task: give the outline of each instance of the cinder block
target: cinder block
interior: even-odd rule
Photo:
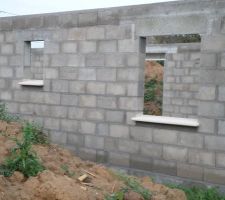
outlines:
[[[13,92],[11,91],[1,91],[0,96],[1,100],[12,100],[12,96]]]
[[[8,65],[8,57],[6,56],[0,56],[0,66],[4,66]],[[10,56],[10,58],[11,58],[11,57]]]
[[[178,144],[183,146],[186,147],[202,148],[203,148],[203,135],[198,134],[184,133],[179,133],[178,138]]]
[[[89,122],[85,121],[80,123],[80,127],[79,132],[85,134],[95,134],[96,130],[96,124],[92,122]]]
[[[177,167],[176,162],[167,161],[163,160],[154,159],[153,162],[153,166],[152,171],[160,173],[168,174],[171,175],[175,175],[176,177],[177,173]]]
[[[116,69],[110,69],[106,68],[108,69],[97,69],[97,80],[102,81],[116,81]]]
[[[108,151],[115,151],[115,149],[118,149],[118,139],[117,138],[105,137],[105,140],[104,149]]]
[[[50,115],[53,117],[62,118],[66,118],[67,114],[67,107],[61,106],[51,106],[50,109]]]
[[[123,123],[125,118],[124,112],[120,111],[106,111],[106,121],[110,122],[114,122]]]
[[[225,154],[223,153],[216,153],[216,166],[219,167],[223,167],[224,169],[225,165]]]
[[[72,54],[74,55],[69,54],[67,57],[67,66],[74,67],[84,67],[85,65],[85,59],[84,55],[78,55]]]
[[[2,43],[4,40],[4,33],[0,33],[0,42]]]
[[[109,125],[105,123],[101,123],[97,124],[97,129],[96,133],[99,135],[104,136],[108,136],[109,134]]]
[[[52,130],[59,130],[60,126],[60,120],[59,119],[51,118],[45,118],[44,121],[44,128]]]
[[[225,40],[224,35],[220,34],[222,35],[209,35],[205,36],[202,38],[201,47],[202,50],[214,51],[216,52],[223,51],[225,47]]]
[[[13,69],[8,67],[9,68],[3,67],[1,67],[0,70],[0,77],[5,78],[9,78],[13,77]]]
[[[129,154],[125,153],[121,153],[109,152],[109,163],[112,165],[118,166],[129,167],[130,160],[128,159],[130,158]]]
[[[67,136],[67,144],[72,145],[76,147],[82,147],[84,144],[84,136],[79,134],[72,134],[68,133]]]
[[[194,179],[197,180],[203,180],[203,168],[198,166],[183,164],[178,163],[177,168],[177,175],[181,177]]]
[[[62,44],[62,52],[65,53],[76,53],[77,51],[77,43],[75,42],[66,42]]]
[[[71,119],[85,119],[85,110],[81,108],[74,107],[70,107],[68,110],[68,118]]]
[[[225,135],[225,121],[221,120],[219,120],[218,123],[218,134],[223,135]]]
[[[152,142],[152,134],[153,130],[151,128],[147,127],[131,127],[131,139],[139,141],[150,142]]]
[[[221,169],[206,168],[205,170],[204,168],[204,181],[210,182],[213,183],[220,184],[224,185],[225,183],[225,170]]]
[[[69,90],[69,81],[65,80],[52,80],[52,91],[55,92],[68,92]]]
[[[117,80],[120,81],[138,81],[139,79],[140,69],[134,68],[124,68],[126,69],[120,68],[122,69],[117,69]]]
[[[206,149],[215,150],[219,150],[224,151],[225,149],[225,144],[224,146],[225,141],[225,137],[217,136],[205,136],[205,147]]]
[[[223,86],[219,86],[218,99],[221,101],[225,101],[225,87]]]
[[[151,171],[152,169],[152,161],[153,163],[152,159],[144,157],[142,157],[139,155],[131,155],[130,158],[130,167],[133,169],[138,169],[142,170]]]
[[[132,67],[138,67],[140,64],[140,58],[139,54],[135,53],[131,54],[126,55],[127,58],[126,59],[127,66]]]
[[[126,39],[124,40],[119,40],[118,43],[118,48],[119,52],[125,52],[127,53],[138,52],[139,49],[138,48],[137,41],[135,40],[130,39]]]
[[[87,84],[87,92],[91,94],[105,94],[106,83],[105,85],[105,83],[97,82],[90,82],[88,83]]]
[[[81,81],[72,81],[70,82],[69,83],[69,91],[70,93],[81,94],[85,93],[85,91],[86,83]]]
[[[96,80],[96,70],[94,69],[90,69],[84,68],[86,69],[79,69],[79,73],[78,78],[80,80],[87,80],[85,81],[90,80]]]
[[[105,57],[105,66],[108,67],[125,67],[126,65],[126,56],[120,53],[109,53],[111,54],[106,54]]]
[[[80,95],[79,100],[79,105],[83,107],[96,107],[96,96],[92,95]]]
[[[215,134],[215,119],[200,118],[199,120],[200,126],[199,128],[199,132],[204,133]]]
[[[13,44],[2,44],[1,47],[1,52],[3,55],[5,54],[9,55],[7,54],[13,54],[14,51]]]
[[[97,48],[96,41],[80,41],[79,44],[79,52],[82,53],[95,53]]]
[[[214,100],[216,97],[216,90],[215,86],[201,86],[199,89],[199,99],[202,100]]]
[[[68,32],[67,39],[70,40],[77,40],[75,41],[85,40],[86,38],[86,28],[79,28],[75,27],[77,28],[72,28],[68,30]]]
[[[76,95],[64,94],[62,95],[61,96],[61,104],[64,105],[69,106],[73,106],[78,105],[78,96]]]
[[[216,68],[217,64],[217,55],[214,53],[201,53],[201,60],[200,58],[201,63],[200,63],[203,68]]]
[[[58,54],[59,52],[60,46],[59,48],[59,43],[55,42],[45,41],[44,52],[44,53],[49,54]]]
[[[85,147],[96,149],[104,149],[104,139],[103,137],[95,136],[86,135],[85,138]]]
[[[127,84],[127,95],[130,96],[144,96],[144,87],[140,87],[138,83],[131,83]]]
[[[189,163],[198,165],[202,165],[215,166],[215,153],[207,151],[198,150],[194,149],[190,149],[188,155],[188,159]]]
[[[102,67],[104,66],[105,58],[103,54],[90,54],[86,55],[86,66],[91,67]]]
[[[98,51],[104,53],[109,53],[116,52],[117,50],[117,44],[116,40],[108,40],[106,41],[99,41]]]
[[[104,112],[103,110],[89,109],[86,111],[86,118],[94,121],[103,121],[104,119]]]
[[[57,79],[59,77],[58,70],[59,69],[49,68],[45,68],[44,71],[44,75],[45,79]]]
[[[163,150],[162,145],[153,144],[147,143],[141,143],[140,146],[140,154],[147,157],[154,158],[161,158],[162,156]]]
[[[97,107],[102,108],[114,109],[117,108],[117,102],[116,97],[112,97],[98,96],[97,99]]]
[[[112,137],[125,138],[129,138],[129,128],[128,126],[120,125],[110,125],[110,136]]]
[[[153,141],[157,143],[168,144],[177,144],[178,140],[177,142],[177,132],[173,130],[158,129],[154,129],[153,132]]]
[[[187,148],[183,148],[170,146],[164,146],[163,149],[163,158],[166,160],[170,160],[186,162],[187,160],[188,155],[188,151]]]
[[[49,64],[53,67],[58,67],[67,66],[68,62],[68,57],[64,54],[53,54],[51,57],[51,64]]]
[[[130,39],[132,36],[131,25],[122,25],[118,26],[106,26],[106,39]]]
[[[138,97],[137,98],[135,97],[120,97],[119,100],[119,108],[124,110],[137,111],[141,111],[143,108],[143,99]]]
[[[116,95],[125,96],[126,90],[126,88],[124,84],[114,83],[108,83],[107,86],[106,93],[110,95]]]
[[[58,105],[60,104],[60,94],[56,93],[43,93],[44,102],[47,104]]]
[[[75,120],[63,119],[61,121],[61,129],[62,131],[66,131],[76,133],[78,129],[78,121]]]
[[[130,140],[124,140],[120,139],[118,142],[118,147],[119,151],[126,153],[137,154],[139,151],[139,146],[140,146],[139,142],[137,142]]]
[[[58,144],[66,144],[67,138],[67,134],[62,132],[55,131],[51,131],[49,134],[51,142]]]
[[[102,27],[91,27],[87,29],[87,39],[100,40],[105,38],[105,29]]]
[[[60,67],[59,72],[59,79],[68,80],[76,80],[78,77],[78,69],[73,67]]]
[[[97,12],[90,12],[86,13],[80,13],[78,16],[78,25],[81,26],[88,26],[97,25]]]
[[[201,102],[199,105],[199,109],[198,114],[202,116],[213,117],[224,117],[224,105],[223,103],[209,102]]]

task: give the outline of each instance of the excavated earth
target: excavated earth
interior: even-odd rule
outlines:
[[[16,172],[10,177],[0,176],[0,200],[103,200],[106,195],[118,191],[126,185],[109,169],[101,165],[91,162],[82,160],[74,155],[69,151],[62,148],[54,144],[49,145],[34,145],[33,149],[37,154],[46,169],[35,177],[26,178],[20,172]],[[11,148],[15,146],[15,142],[8,138],[10,136],[21,138],[21,125],[14,122],[8,123],[0,120],[0,163],[3,163],[4,159],[9,155]],[[148,176],[143,178],[138,178],[141,184],[153,193],[151,200],[186,200],[185,192],[175,189],[170,189],[166,186],[154,183]],[[126,194],[124,200],[143,200],[143,198],[137,193],[131,191]],[[84,174],[89,176],[82,182],[77,179]]]

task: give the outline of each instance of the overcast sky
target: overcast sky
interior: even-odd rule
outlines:
[[[8,13],[17,14],[15,15],[31,14],[46,13],[64,11],[79,10],[97,8],[114,7],[118,6],[131,5],[139,4],[154,3],[158,2],[175,1],[173,0],[1,0],[0,7],[0,16],[7,16],[11,15]]]

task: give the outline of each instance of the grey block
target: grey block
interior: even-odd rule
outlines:
[[[105,85],[105,83],[97,82],[90,82],[88,83],[87,84],[87,92],[91,94],[103,94],[101,95],[105,94],[106,83]]]
[[[125,153],[129,153],[134,154],[139,152],[139,148],[140,144],[137,142],[130,140],[121,140],[123,139],[119,140],[118,145],[119,152],[120,151]]]
[[[74,106],[78,105],[78,96],[76,95],[65,94],[61,95],[61,104],[65,106]]]
[[[96,107],[96,96],[92,95],[80,95],[79,100],[79,105],[83,107]]]
[[[149,143],[142,143],[140,146],[140,154],[147,157],[156,158],[161,158],[162,156],[163,150],[162,145],[153,144]]]
[[[110,125],[110,136],[112,137],[125,138],[129,138],[129,127],[122,125]]]
[[[199,148],[203,148],[203,139],[204,139],[202,135],[198,134],[183,133],[179,133],[178,138],[178,144],[182,146],[188,147]]]
[[[112,69],[106,68],[108,69],[97,69],[97,80],[100,81],[116,81],[116,69]]]
[[[194,179],[197,180],[203,180],[203,168],[198,166],[183,164],[178,164],[177,167],[177,175],[181,177]]]
[[[96,41],[80,41],[79,44],[79,52],[82,53],[95,53],[97,49]]]
[[[79,132],[83,134],[95,134],[96,128],[96,124],[92,122],[90,122],[84,121],[86,122],[82,122],[80,123],[80,127]]]
[[[90,12],[86,13],[80,13],[78,16],[78,25],[81,26],[88,26],[97,25],[97,12]]]
[[[215,154],[214,152],[206,151],[197,150],[191,149],[193,150],[189,150],[188,157],[188,159],[189,163],[198,165],[215,166]]]
[[[78,78],[80,80],[87,80],[85,81],[90,80],[96,80],[96,70],[94,69],[90,69],[84,68],[86,69],[79,69],[79,73]]]
[[[104,53],[109,53],[116,52],[117,50],[117,42],[114,40],[110,41],[112,40],[108,40],[106,41],[99,41],[98,51]]]
[[[116,122],[123,123],[125,118],[124,112],[120,111],[106,111],[106,116],[105,120],[109,122]]]
[[[115,97],[108,97],[102,96],[98,96],[97,99],[97,107],[102,108],[114,109],[117,108],[117,101]]]
[[[131,139],[139,141],[148,142],[152,142],[152,129],[148,127],[131,127],[131,131],[130,135]]]
[[[124,84],[114,83],[108,83],[107,86],[106,93],[110,95],[116,95],[125,96],[126,90],[126,88]]]
[[[61,121],[61,130],[71,132],[77,133],[76,132],[78,129],[78,121],[75,120],[63,119]]]
[[[184,162],[188,160],[187,159],[188,153],[187,148],[183,148],[170,146],[164,146],[163,149],[163,158],[166,160],[176,161],[180,161]]]
[[[209,149],[210,150],[219,150],[224,151],[225,149],[224,143],[225,141],[225,137],[217,136],[205,136],[205,148]]]
[[[154,129],[153,132],[153,140],[155,143],[170,144],[176,144],[178,143],[178,139],[177,132],[172,130],[156,129]]]
[[[103,110],[89,109],[86,111],[86,118],[90,120],[97,121],[104,121],[104,112]]]
[[[130,159],[128,158],[130,158],[129,154],[125,153],[120,153],[110,152],[109,155],[109,163],[113,165],[127,167],[129,167]]]
[[[65,53],[76,53],[77,51],[77,43],[73,42],[66,42],[62,44],[62,52]]]
[[[87,29],[87,39],[94,40],[100,40],[105,38],[105,29],[102,27],[91,27]]]
[[[85,147],[91,148],[94,149],[103,149],[104,147],[104,138],[102,137],[96,136],[92,136],[86,135],[85,138]]]

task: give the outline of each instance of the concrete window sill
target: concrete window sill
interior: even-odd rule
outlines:
[[[175,125],[180,126],[198,127],[199,125],[199,121],[197,119],[185,118],[169,117],[161,116],[145,115],[141,114],[132,118],[133,121],[140,122],[154,123],[161,124]]]
[[[30,79],[28,80],[24,80],[18,83],[19,85],[24,86],[28,86],[39,87],[43,87],[44,85],[44,81],[42,80],[36,80]]]

